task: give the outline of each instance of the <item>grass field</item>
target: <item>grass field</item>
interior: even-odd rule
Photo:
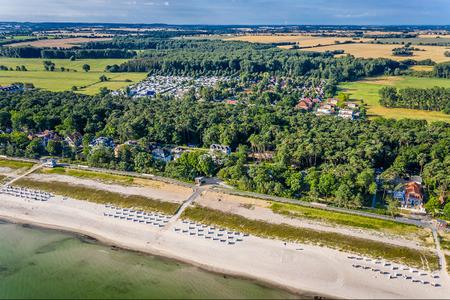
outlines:
[[[74,199],[83,200],[100,204],[105,204],[109,203],[126,208],[132,208],[147,211],[158,211],[167,214],[174,214],[180,205],[170,202],[166,202],[138,195],[128,195],[90,188],[87,187],[60,182],[42,182],[30,179],[24,178],[15,182],[14,185],[41,190],[53,193],[59,195],[69,197]]]
[[[51,72],[45,71],[43,65],[44,59],[32,59],[10,58],[0,57],[0,64],[15,69],[16,66],[24,65],[28,70],[27,72],[15,71],[0,71],[0,85],[5,85],[17,82],[29,83],[33,83],[35,87],[53,91],[62,91],[71,90],[72,86],[82,87],[80,86],[86,86],[78,91],[87,94],[96,94],[102,86],[113,90],[119,89],[136,82],[140,81],[146,77],[146,73],[107,73],[103,71],[107,65],[120,64],[126,61],[125,59],[85,59],[73,61],[66,59],[53,59],[51,60],[56,66],[57,71]],[[98,78],[102,75],[106,75],[111,80],[107,82],[100,82]],[[86,73],[81,69],[84,64],[90,65],[91,71]],[[72,70],[77,70],[77,72],[63,72],[59,71],[60,67]],[[126,80],[131,80],[131,82],[126,82]]]
[[[392,221],[385,220],[367,217],[336,212],[290,204],[278,203],[273,203],[270,207],[274,212],[292,217],[303,218],[312,220],[325,222],[329,224],[348,226],[363,229],[368,229],[386,233],[399,235],[407,237],[419,237],[422,241],[430,237],[431,237],[431,232],[417,226],[404,224]]]
[[[34,164],[30,162],[17,161],[13,160],[8,160],[0,159],[0,167],[3,167],[13,169],[20,169],[24,168],[28,169],[32,167]]]
[[[247,233],[262,237],[275,238],[286,241],[314,244],[328,247],[340,250],[369,256],[375,258],[379,257],[400,263],[404,263],[411,266],[419,267],[423,267],[422,259],[426,260],[429,264],[430,268],[434,270],[438,268],[438,257],[431,252],[421,251],[412,249],[354,237],[335,233],[318,231],[305,228],[300,228],[284,224],[273,224],[258,220],[251,220],[238,215],[225,213],[220,211],[198,206],[186,208],[182,217],[195,221],[207,224],[212,224]]]
[[[84,170],[67,169],[60,167],[54,168],[45,168],[40,170],[39,172],[45,174],[54,174],[71,176],[79,178],[92,179],[97,180],[108,183],[117,183],[123,185],[129,185],[133,183],[134,179],[132,176],[128,176],[112,174],[96,172]]]
[[[414,51],[414,55],[410,57],[401,57],[392,55],[392,50],[401,46],[402,45],[384,44],[355,43],[355,44],[332,45],[305,49],[301,51],[309,51],[322,52],[338,50],[344,50],[345,54],[350,54],[356,57],[367,58],[387,58],[395,60],[401,60],[410,59],[421,60],[430,59],[436,62],[441,62],[450,61],[450,58],[445,56],[444,53],[449,50],[444,46],[417,46],[415,47],[425,51]]]
[[[394,86],[398,88],[414,87],[421,88],[430,88],[436,86],[450,88],[450,80],[435,78],[426,78],[408,77],[381,77],[368,79],[355,82],[344,83],[339,86],[341,91],[351,94],[351,98],[358,101],[362,99],[367,106],[368,110],[368,116],[372,118],[375,117],[381,117],[397,119],[405,118],[418,119],[424,119],[430,121],[441,121],[450,122],[450,116],[441,112],[410,109],[398,108],[388,108],[384,107],[379,104],[379,90],[384,86]]]

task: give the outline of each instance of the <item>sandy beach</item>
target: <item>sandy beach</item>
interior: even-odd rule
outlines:
[[[315,294],[346,298],[448,298],[450,287],[446,279],[432,279],[429,273],[419,279],[440,283],[442,287],[433,287],[401,278],[393,279],[370,270],[356,269],[351,265],[356,263],[345,253],[321,247],[307,245],[285,244],[280,241],[247,236],[244,241],[235,245],[230,245],[196,236],[190,236],[174,230],[185,225],[179,219],[162,228],[103,216],[106,210],[105,206],[83,201],[55,197],[47,202],[38,202],[31,200],[26,200],[13,196],[1,194],[0,218],[23,223],[28,223],[51,228],[67,230],[91,236],[111,245],[181,260],[212,271],[256,279],[294,291],[307,291]],[[377,266],[373,261],[359,261],[358,263],[368,267],[384,269],[391,272],[390,267]]]

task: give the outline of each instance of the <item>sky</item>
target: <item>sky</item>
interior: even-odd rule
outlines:
[[[450,25],[450,0],[273,0],[0,0],[0,21],[63,22],[88,22],[194,24],[277,24],[281,25],[298,24],[343,25],[347,24],[362,25],[402,25],[406,24],[425,25]]]

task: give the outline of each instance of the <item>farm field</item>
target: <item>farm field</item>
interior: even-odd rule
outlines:
[[[392,50],[399,47],[401,45],[383,44],[374,44],[356,43],[354,44],[347,44],[333,45],[304,49],[301,51],[307,51],[322,52],[338,50],[344,50],[346,54],[350,54],[356,57],[367,58],[378,58],[382,57],[400,61],[410,58],[410,59],[421,60],[430,59],[438,63],[448,61],[450,61],[450,58],[445,56],[444,53],[448,51],[447,47],[441,46],[417,46],[415,47],[425,51],[414,51],[414,55],[410,57],[401,57],[392,55]]]
[[[79,92],[92,95],[97,93],[102,86],[113,90],[122,88],[146,78],[146,73],[108,73],[103,71],[107,65],[119,64],[126,61],[125,59],[85,59],[73,61],[66,59],[54,59],[50,60],[56,65],[56,71],[50,72],[44,70],[43,61],[46,59],[34,59],[8,58],[0,57],[0,64],[15,69],[16,66],[23,65],[29,70],[25,72],[21,71],[0,71],[0,85],[6,85],[18,82],[29,83],[33,83],[35,87],[53,91],[62,91],[69,90],[74,86],[80,87],[85,85],[85,89],[79,89]],[[106,75],[111,80],[107,82],[100,82],[98,78],[102,75]],[[81,69],[84,64],[90,65],[91,71],[86,73]],[[62,67],[72,70],[69,72],[62,72],[58,70]],[[126,80],[132,80],[128,83]]]
[[[300,34],[286,35],[278,34],[276,35],[252,35],[236,36],[229,38],[225,38],[225,40],[232,41],[244,41],[254,43],[273,43],[294,42],[298,43],[300,47],[315,47],[319,45],[334,45],[336,41],[342,42],[354,40],[350,37],[322,37],[307,35]],[[359,39],[358,42],[361,41],[365,42],[373,39]],[[288,49],[292,46],[279,46],[282,48]]]
[[[351,94],[351,99],[355,100],[359,100],[363,99],[368,109],[368,115],[370,118],[379,117],[398,119],[404,118],[419,119],[424,119],[430,121],[441,121],[450,122],[450,116],[441,112],[419,110],[399,108],[388,108],[384,107],[379,104],[379,90],[385,86],[394,86],[398,88],[414,87],[423,88],[430,88],[436,86],[450,88],[450,80],[433,78],[399,77],[377,77],[379,78],[368,79],[355,82],[342,83],[339,87],[341,91]]]
[[[56,39],[46,39],[28,42],[22,42],[9,45],[11,47],[31,46],[38,47],[52,47],[67,48],[71,48],[83,43],[86,43],[92,41],[105,41],[113,39],[111,38],[91,38],[77,37],[72,38]]]

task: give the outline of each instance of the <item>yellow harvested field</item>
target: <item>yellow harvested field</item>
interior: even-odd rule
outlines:
[[[304,49],[304,51],[314,51],[321,52],[337,50],[344,50],[348,54],[354,55],[355,57],[370,58],[380,58],[378,57],[389,58],[395,60],[404,60],[408,58],[418,60],[431,59],[436,62],[441,62],[450,61],[450,58],[445,56],[444,54],[448,49],[442,46],[416,46],[416,47],[425,51],[414,51],[414,56],[408,57],[392,56],[392,50],[399,47],[399,45],[378,44],[348,44],[334,45]]]
[[[450,35],[448,34],[441,35],[433,34],[427,35],[429,34],[423,34],[418,36],[420,38],[450,38]]]
[[[35,41],[28,42],[24,42],[12,44],[9,46],[14,47],[26,46],[43,47],[52,47],[67,48],[71,48],[76,46],[80,44],[92,41],[107,41],[113,39],[111,38],[90,38],[76,37],[76,38],[54,39],[47,39]]]
[[[410,68],[415,71],[431,71],[433,70],[433,66],[417,65],[413,66]]]
[[[308,35],[298,34],[287,35],[277,34],[272,35],[249,35],[235,36],[230,38],[226,38],[226,40],[231,41],[244,41],[254,43],[277,43],[292,42],[299,43],[299,47],[314,47],[320,45],[334,45],[336,41],[343,42],[350,41],[354,40],[350,37],[320,37]],[[357,42],[361,41],[366,42],[372,39],[358,39]],[[283,48],[290,48],[290,46],[280,46]]]

